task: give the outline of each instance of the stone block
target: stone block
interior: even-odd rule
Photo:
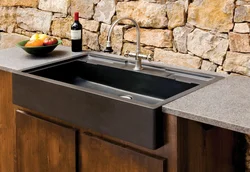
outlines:
[[[234,18],[234,22],[243,22],[245,21],[250,22],[250,5],[244,5],[236,7],[235,12]]]
[[[209,61],[205,60],[202,61],[201,69],[203,70],[215,72],[217,68],[218,65],[215,64]]]
[[[67,46],[71,46],[71,40],[67,39],[62,39],[62,45]]]
[[[15,7],[19,6],[26,7],[31,7],[36,8],[38,5],[38,1],[40,0],[0,0],[0,6],[11,7],[15,6]]]
[[[242,34],[230,32],[229,35],[229,43],[230,47],[229,45],[231,51],[238,52],[250,52],[250,41],[249,34]]]
[[[54,20],[53,21],[51,26],[52,30],[52,35],[57,36],[62,38],[66,38],[71,39],[70,31],[72,23],[73,23],[73,19],[72,17],[69,17],[65,18],[58,18]]]
[[[86,19],[90,19],[92,18],[94,14],[94,10],[95,4],[96,4],[100,1],[98,0],[71,0],[71,15],[74,16],[74,12],[79,12],[79,16]]]
[[[167,12],[167,8],[166,4],[149,3],[144,1],[131,1],[129,2],[118,2],[116,8],[116,10],[117,18],[128,17],[135,19],[139,24],[141,27],[160,28],[166,28],[168,25]],[[120,23],[129,24],[133,24],[129,21],[123,21]]]
[[[38,4],[39,9],[47,11],[56,12],[60,13],[67,14],[68,9],[70,5],[70,1],[68,0],[39,0],[39,6]]]
[[[184,26],[186,27],[178,27],[173,30],[174,42],[174,46],[177,50],[178,52],[186,54],[188,53],[187,46],[187,42],[188,34],[192,32],[193,30],[193,28],[191,28]]]
[[[239,33],[250,33],[250,24],[248,23],[235,23],[234,30],[232,31]]]
[[[250,54],[239,53],[233,52],[227,52],[226,58],[224,63],[223,65],[224,71],[233,72],[244,75],[250,76]]]
[[[199,29],[195,29],[193,32],[188,35],[188,50],[192,53],[204,59],[208,59],[213,62],[219,65],[222,65],[225,56],[228,48],[229,42],[227,39],[217,36],[205,31]]]
[[[94,19],[97,21],[107,23],[107,24],[111,24],[111,20],[113,16],[115,13],[115,5],[116,5],[114,0],[101,0],[97,5],[95,9]]]
[[[44,33],[48,33],[50,30],[51,23],[52,19],[52,12],[47,12],[39,10],[32,8],[17,8],[17,23],[19,27],[29,31],[40,31]]]
[[[83,45],[85,45],[89,47],[90,49],[94,50],[99,51],[100,49],[98,41],[98,35],[99,37],[98,33],[94,33],[83,29],[82,36],[82,41]]]
[[[86,30],[96,32],[99,30],[100,24],[98,21],[93,20],[89,20],[80,18],[79,21],[82,25],[82,27]]]
[[[234,0],[195,0],[189,5],[188,16],[188,22],[191,24],[203,29],[214,30],[221,32],[227,32],[233,28],[233,16],[235,4],[234,6]]]
[[[163,47],[161,48],[168,47],[172,47],[173,35],[173,34],[171,30],[164,29],[166,30],[160,29],[145,29],[141,28],[140,30],[141,38],[141,43],[147,45],[158,47]],[[135,28],[131,28],[125,32],[124,39],[131,42],[136,42],[136,37],[137,35],[136,30]]]
[[[167,3],[167,15],[169,20],[168,23],[168,29],[172,29],[177,27],[185,25],[185,10],[184,5],[183,5],[177,1],[178,2],[173,2]]]
[[[154,59],[155,61],[159,61],[169,65],[180,66],[184,67],[193,68],[199,69],[201,66],[202,59],[198,57],[192,56],[188,54],[174,53],[176,52],[161,50],[163,49],[156,48],[154,52]]]
[[[14,7],[0,7],[0,29],[6,32],[12,33],[14,31],[16,24],[17,26],[16,17],[16,10],[18,10]]]

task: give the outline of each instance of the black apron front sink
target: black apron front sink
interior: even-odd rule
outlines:
[[[220,78],[213,76],[194,73],[160,67],[145,65],[143,71],[133,71],[133,64],[125,60],[116,59],[96,53],[90,53],[80,58],[40,67],[13,74],[13,103],[59,119],[83,128],[89,129],[137,144],[152,149],[160,148],[164,143],[163,133],[164,129],[164,123],[163,114],[161,110],[162,105],[194,91],[220,79]]]

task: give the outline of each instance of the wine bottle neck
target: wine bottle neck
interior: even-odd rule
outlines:
[[[74,15],[74,19],[75,21],[79,21],[79,12],[75,12]]]

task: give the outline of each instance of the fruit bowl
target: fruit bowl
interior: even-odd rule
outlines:
[[[28,53],[34,55],[38,56],[43,55],[45,55],[53,51],[58,45],[62,43],[61,39],[60,41],[59,39],[57,44],[42,46],[29,47],[25,47],[25,44],[30,40],[25,40],[23,41],[22,41],[18,43],[17,42],[17,46],[21,48]]]

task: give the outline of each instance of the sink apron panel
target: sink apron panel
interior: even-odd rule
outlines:
[[[64,121],[82,128],[88,129],[105,134],[151,149],[156,149],[160,147],[164,144],[163,133],[163,115],[160,108],[155,108],[143,106],[139,106],[130,102],[113,99],[109,97],[96,94],[78,89],[73,88],[63,84],[55,84],[52,80],[47,81],[44,79],[35,78],[18,74],[13,74],[13,103],[20,106],[27,108]]]

